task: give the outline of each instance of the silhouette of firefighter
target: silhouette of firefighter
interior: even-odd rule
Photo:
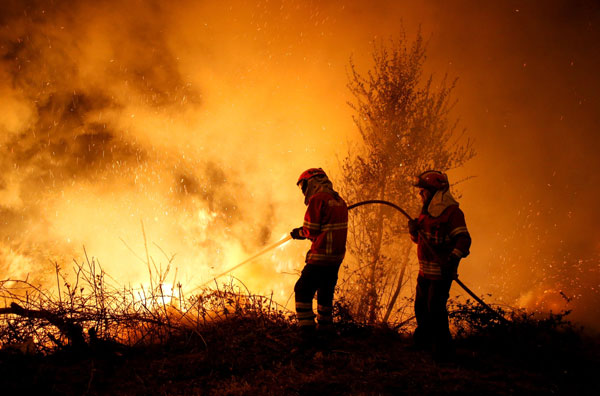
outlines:
[[[307,206],[303,226],[292,230],[291,235],[294,239],[308,239],[313,242],[306,256],[306,264],[294,288],[297,318],[305,341],[310,342],[313,338],[316,329],[318,334],[326,336],[331,334],[333,330],[332,311],[334,291],[338,276],[339,269],[345,255],[347,234],[348,212],[346,203],[333,188],[332,184],[324,171],[320,168],[311,168],[302,173],[297,182],[305,197],[304,202]],[[315,316],[312,303],[315,293],[317,294],[317,327],[314,320]]]
[[[457,271],[460,260],[468,255],[471,242],[471,238],[466,226],[464,215],[457,202],[450,193],[447,175],[439,171],[431,170],[419,175],[414,185],[419,188],[419,194],[423,204],[421,213],[417,219],[408,221],[410,237],[417,245],[419,266],[415,302],[415,313],[417,321],[417,327],[414,333],[414,340],[417,348],[432,349],[434,356],[446,357],[453,353],[451,335],[449,329],[446,305],[452,281],[457,278]]]

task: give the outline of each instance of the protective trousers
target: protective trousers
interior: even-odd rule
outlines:
[[[316,327],[314,320],[315,316],[313,309],[312,303],[315,293],[317,293],[317,319],[320,327],[329,327],[333,324],[332,315],[332,311],[334,292],[337,280],[340,263],[335,263],[332,265],[325,265],[307,264],[302,271],[301,275],[294,288],[295,294],[296,310],[298,322],[301,328],[308,329]]]
[[[452,281],[451,279],[432,280],[419,276],[417,279],[417,285],[415,301],[415,314],[417,321],[417,327],[414,334],[414,340],[417,345],[424,348],[433,347],[434,352],[444,353],[450,350],[451,339],[451,335],[449,330],[448,317],[446,306]]]

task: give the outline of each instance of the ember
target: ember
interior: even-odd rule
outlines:
[[[22,280],[45,289],[56,289],[56,266],[68,268],[73,260],[84,262],[84,248],[113,278],[114,284],[148,288],[148,268],[160,274],[169,266],[171,279],[163,283],[164,295],[178,294],[175,284],[190,291],[278,240],[299,224],[304,208],[293,182],[299,172],[316,164],[339,176],[337,157],[359,140],[348,109],[345,71],[350,55],[359,70],[368,70],[373,41],[398,34],[398,21],[403,20],[410,41],[421,23],[425,38],[430,38],[426,73],[458,75],[456,113],[476,142],[477,157],[450,173],[453,180],[469,179],[459,185],[474,241],[471,257],[461,264],[461,277],[478,293],[490,293],[500,302],[544,310],[573,309],[573,318],[598,327],[600,291],[597,185],[597,128],[598,12],[594,5],[575,7],[567,14],[545,10],[541,16],[533,3],[515,11],[495,2],[474,8],[466,2],[453,5],[378,2],[378,8],[356,0],[340,4],[319,4],[297,1],[205,3],[200,2],[87,2],[79,2],[5,1],[0,12],[0,150],[2,155],[0,185],[0,279]],[[283,306],[290,297],[296,273],[301,268],[307,246],[297,242],[258,259],[234,273],[252,293],[270,295]]]

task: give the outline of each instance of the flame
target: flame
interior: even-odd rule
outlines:
[[[546,289],[544,290],[530,290],[523,294],[517,301],[518,307],[527,309],[531,311],[546,313],[550,312],[555,313],[560,313],[568,310],[570,307],[571,298],[567,297],[562,291],[554,289]]]
[[[451,180],[479,176],[458,186],[464,194],[461,201],[473,239],[473,254],[461,264],[461,279],[512,304],[529,292],[538,295],[549,289],[566,291],[580,308],[580,318],[600,316],[587,314],[597,305],[600,284],[596,194],[598,158],[593,140],[597,130],[596,37],[587,27],[595,25],[595,13],[583,8],[572,11],[573,24],[556,19],[551,11],[536,20],[526,6],[516,15],[499,2],[482,6],[377,2],[377,7],[357,0],[336,4],[281,0],[254,4],[181,1],[175,6],[162,2],[73,1],[67,5],[41,2],[7,2],[0,11],[0,168],[0,278],[25,279],[53,286],[55,262],[68,269],[71,260],[84,261],[83,246],[119,284],[147,285],[148,268],[174,276],[188,289],[235,265],[300,224],[305,207],[294,182],[303,169],[321,165],[335,180],[338,157],[346,154],[346,144],[359,142],[347,103],[346,68],[350,55],[360,71],[369,68],[372,41],[398,34],[398,21],[403,19],[409,40],[421,25],[424,37],[431,37],[427,71],[460,76],[456,112],[477,142],[478,157],[464,168],[450,171]],[[308,244],[294,241],[238,270],[235,274],[251,291],[289,299]],[[536,25],[535,32],[523,30],[523,19]]]

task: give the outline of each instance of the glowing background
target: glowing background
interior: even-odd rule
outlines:
[[[68,268],[72,259],[82,257],[82,244],[118,282],[140,284],[147,278],[141,221],[145,229],[152,258],[164,264],[174,254],[180,282],[193,286],[237,262],[299,225],[305,207],[294,183],[301,170],[320,165],[334,176],[347,143],[356,140],[345,84],[350,55],[364,72],[369,66],[372,41],[397,36],[403,25],[410,39],[420,29],[429,42],[427,72],[459,76],[455,113],[474,139],[478,157],[449,175],[455,180],[477,176],[461,184],[462,204],[474,242],[471,256],[461,266],[461,277],[478,293],[493,293],[494,299],[527,306],[544,303],[563,308],[567,296],[576,319],[597,324],[600,314],[598,171],[599,83],[598,29],[600,6],[588,1],[493,2],[323,1],[202,2],[198,1],[3,1],[0,13],[0,278],[33,278],[46,281],[54,260]],[[306,244],[296,242],[235,273],[252,289],[266,293],[272,289],[283,303],[289,297],[295,276],[277,273],[301,269]]]

